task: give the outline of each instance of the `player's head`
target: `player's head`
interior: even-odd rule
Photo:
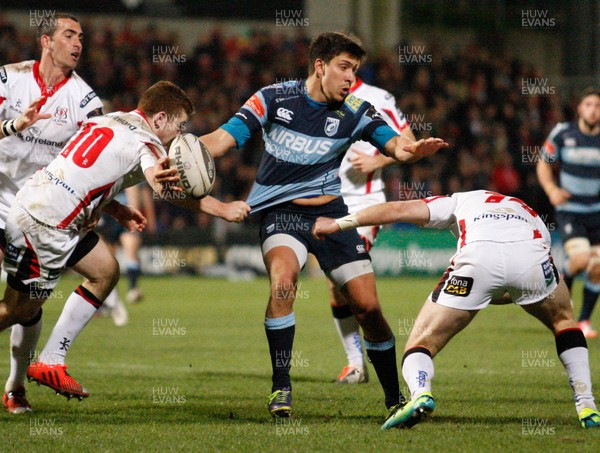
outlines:
[[[194,108],[192,102],[183,90],[173,83],[166,81],[160,81],[147,89],[143,94],[138,104],[137,108],[145,114],[149,121],[153,130],[163,144],[167,144],[184,130],[187,121],[194,112]]]
[[[357,70],[366,52],[357,42],[345,34],[334,32],[327,32],[319,35],[312,41],[309,50],[309,76],[315,78],[320,81],[321,90],[328,102],[341,102],[349,92],[351,87],[355,80]]]
[[[77,18],[75,16],[65,13],[54,13],[56,14],[42,20],[38,26],[37,31],[37,39],[42,49],[42,60],[50,58],[54,65],[59,67],[65,71],[70,71],[75,68],[81,55],[83,45],[82,41],[83,35],[82,29]]]
[[[592,87],[589,87],[583,91],[577,108],[577,112],[580,119],[588,129],[592,129],[596,127],[600,124],[600,89]]]

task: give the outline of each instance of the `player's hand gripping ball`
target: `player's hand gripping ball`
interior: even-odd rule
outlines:
[[[194,134],[186,133],[175,138],[172,142],[169,149],[169,155],[171,168],[176,168],[181,179],[179,184],[185,193],[197,199],[201,199],[210,193],[214,184],[216,174],[215,169],[215,164],[212,156],[204,144]]]

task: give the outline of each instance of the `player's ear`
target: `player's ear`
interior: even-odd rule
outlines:
[[[315,71],[317,78],[321,78],[324,74],[324,61],[321,59],[317,58],[315,61],[314,65]]]
[[[51,40],[51,37],[47,35],[42,35],[40,39],[40,42],[43,49],[45,49],[49,48]]]
[[[152,119],[153,123],[155,129],[159,130],[163,128],[167,121],[168,116],[166,112],[162,111],[153,115]]]

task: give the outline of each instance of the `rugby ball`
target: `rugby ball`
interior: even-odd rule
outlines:
[[[170,164],[171,168],[176,168],[181,179],[179,184],[185,193],[199,200],[209,194],[213,187],[216,175],[215,168],[215,164],[212,156],[204,144],[194,135],[190,133],[186,133],[176,137],[172,142],[169,149]]]

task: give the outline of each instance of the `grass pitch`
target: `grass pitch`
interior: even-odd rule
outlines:
[[[432,417],[410,430],[379,431],[385,415],[382,392],[371,366],[371,382],[358,386],[337,386],[333,380],[346,361],[331,319],[325,280],[303,279],[295,306],[297,326],[293,358],[294,418],[274,421],[265,409],[270,388],[270,365],[263,325],[264,311],[268,293],[268,281],[234,282],[196,278],[145,278],[141,283],[146,297],[142,303],[130,306],[130,325],[116,329],[110,319],[94,319],[77,340],[69,354],[70,373],[88,388],[92,396],[81,402],[57,396],[48,388],[28,384],[28,398],[35,412],[17,417],[1,411],[2,450],[19,451],[342,451],[373,452],[396,451],[599,451],[600,430],[586,431],[578,423],[566,375],[556,355],[553,337],[540,323],[515,306],[489,307],[477,316],[471,326],[457,336],[437,359],[433,390],[437,408]],[[422,303],[435,284],[436,278],[379,279],[378,288],[385,314],[396,335],[399,361],[404,343]],[[66,299],[79,280],[65,277],[45,308],[42,347]],[[596,397],[600,395],[600,340],[588,341]],[[8,369],[8,331],[1,334],[0,365],[5,377]],[[595,314],[596,326],[600,326],[599,308]]]

